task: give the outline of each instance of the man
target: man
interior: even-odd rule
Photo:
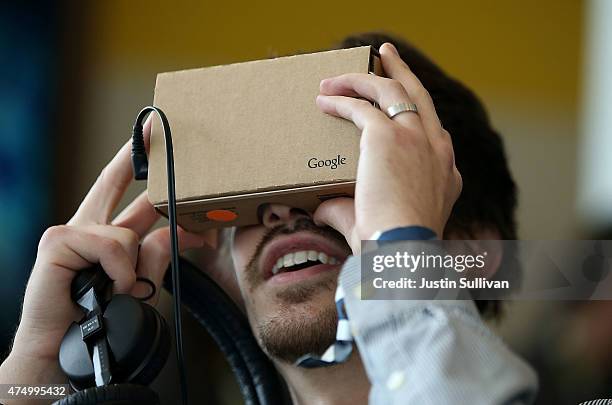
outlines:
[[[493,302],[451,301],[362,301],[351,292],[358,267],[361,240],[380,238],[385,240],[442,238],[515,239],[514,213],[516,194],[498,135],[491,129],[484,109],[470,91],[450,78],[409,45],[387,36],[371,34],[347,38],[342,47],[372,45],[379,49],[386,78],[351,73],[322,81],[316,104],[325,113],[351,120],[362,132],[355,198],[330,199],[312,213],[281,205],[265,206],[260,225],[236,229],[232,237],[217,239],[211,235],[179,234],[181,249],[213,247],[230,249],[235,273],[219,265],[210,274],[244,308],[259,344],[279,369],[296,404],[393,403],[453,403],[520,404],[533,402],[537,382],[531,369],[509,351],[484,325],[477,311],[496,314],[500,308]],[[159,287],[169,260],[168,228],[148,232],[158,217],[143,193],[111,222],[111,215],[131,179],[128,142],[103,171],[68,225],[50,228],[44,235],[26,292],[22,316],[11,353],[0,369],[0,383],[56,383],[66,381],[57,364],[58,345],[70,322],[80,317],[68,289],[76,271],[99,261],[114,282],[114,292],[143,295],[135,281],[137,276],[147,277]],[[334,297],[337,290],[344,294],[348,321],[339,322]],[[384,111],[400,103],[415,103],[418,109],[391,116]],[[494,278],[498,264],[486,270]],[[367,100],[378,102],[378,110]]]

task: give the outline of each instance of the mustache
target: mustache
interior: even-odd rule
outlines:
[[[308,231],[334,241],[350,253],[350,248],[346,240],[342,234],[336,230],[328,226],[321,227],[316,225],[312,219],[308,217],[297,218],[291,225],[279,225],[268,230],[258,243],[254,253],[247,266],[247,277],[252,287],[264,280],[263,276],[257,268],[257,264],[265,246],[275,238],[282,235],[288,235],[303,231]]]

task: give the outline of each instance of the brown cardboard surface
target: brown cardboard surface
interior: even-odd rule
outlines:
[[[230,226],[240,226],[256,224],[260,219],[261,212],[260,208],[263,203],[271,203],[282,204],[292,207],[299,207],[307,211],[314,211],[319,204],[325,200],[337,197],[353,197],[355,182],[347,182],[301,187],[264,192],[259,192],[234,196],[227,196],[179,203],[177,207],[177,221],[185,228],[192,232],[199,232],[213,227]],[[210,220],[206,214],[216,210],[236,212],[238,216],[233,222],[221,223]],[[158,206],[158,210],[167,216],[167,204]]]
[[[213,226],[242,225],[257,222],[257,207],[265,202],[282,202],[306,209],[315,209],[324,194],[352,195],[359,152],[359,131],[351,122],[321,113],[315,103],[320,81],[325,78],[349,72],[368,73],[372,56],[370,46],[340,50],[159,74],[157,78],[154,103],[165,112],[169,120],[173,136],[179,223],[189,230],[200,230]],[[164,213],[167,209],[165,150],[160,126],[154,123],[151,141],[148,190],[150,201]],[[205,216],[212,209],[226,209],[238,214],[236,220],[219,224]],[[329,166],[311,168],[321,161],[329,163],[334,160],[343,162],[334,169]]]

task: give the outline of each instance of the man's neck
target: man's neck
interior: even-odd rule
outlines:
[[[353,405],[367,404],[370,384],[359,355],[354,349],[352,355],[345,363],[329,367],[309,369],[297,367],[286,363],[275,361],[276,366],[288,385],[294,405],[309,405],[313,404],[322,405],[345,404],[349,403]]]

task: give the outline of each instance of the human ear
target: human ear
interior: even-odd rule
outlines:
[[[468,233],[451,231],[447,233],[445,239],[451,240],[461,241],[461,254],[480,255],[485,255],[484,266],[478,273],[472,272],[467,276],[480,277],[490,279],[494,278],[501,265],[504,254],[504,245],[499,231],[493,227],[489,226],[479,226]]]

